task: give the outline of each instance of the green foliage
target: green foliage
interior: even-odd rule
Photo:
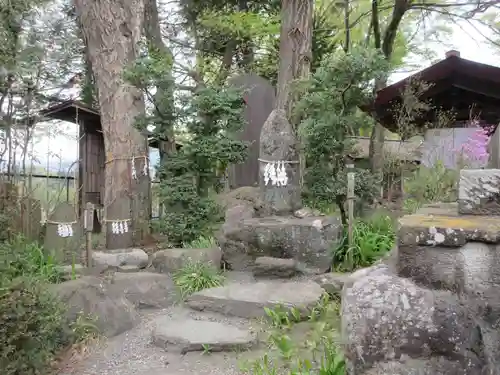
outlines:
[[[396,236],[392,220],[389,216],[379,215],[368,219],[356,221],[353,227],[353,242],[350,247],[348,243],[347,232],[346,230],[342,242],[334,251],[333,267],[340,271],[351,271],[354,269],[366,267],[371,265],[389,252],[394,247]]]
[[[458,187],[459,171],[446,168],[442,162],[438,162],[432,167],[420,166],[411,176],[404,181],[404,185],[405,194],[413,201],[412,205],[418,206],[426,203],[443,202],[452,202],[457,200]]]
[[[233,136],[243,125],[241,92],[223,88],[201,89],[191,97],[186,98],[184,110],[180,114],[191,136],[183,145],[182,149],[169,156],[159,168],[160,184],[160,200],[164,205],[166,214],[159,223],[159,229],[168,236],[170,242],[177,246],[205,235],[210,235],[214,225],[222,219],[220,208],[209,193],[220,188],[221,178],[221,171],[225,171],[228,165],[245,161],[247,145],[237,140]]]
[[[211,192],[220,189],[222,172],[231,164],[243,162],[246,156],[247,145],[236,139],[235,135],[241,128],[244,122],[242,93],[237,90],[219,86],[201,87],[193,93],[179,97],[179,106],[174,106],[172,93],[175,87],[171,74],[172,57],[158,51],[150,50],[148,55],[138,60],[133,68],[126,73],[126,78],[133,84],[144,91],[153,104],[153,111],[140,121],[140,127],[154,126],[153,136],[159,139],[170,139],[174,124],[182,126],[190,136],[184,141],[181,150],[169,150],[158,166],[158,176],[160,180],[159,199],[164,208],[165,213],[156,225],[159,232],[166,235],[171,246],[179,247],[202,236],[210,236],[214,227],[221,219],[221,210],[211,196]],[[155,86],[158,90],[154,96],[149,90]]]
[[[35,242],[29,242],[19,235],[7,241],[0,243],[0,277],[11,280],[21,276],[33,277],[33,276],[51,283],[56,283],[61,281],[62,274],[59,268],[59,264],[52,256],[45,253],[43,248]]]
[[[309,80],[301,82],[297,87],[297,91],[301,93],[301,98],[296,107],[296,116],[303,119],[300,124],[299,131],[304,142],[304,150],[306,158],[306,166],[304,180],[306,190],[305,194],[313,197],[322,206],[330,206],[336,204],[340,209],[344,224],[346,220],[344,210],[347,184],[346,157],[354,153],[352,136],[364,125],[364,117],[359,115],[358,107],[371,97],[373,80],[384,75],[388,65],[379,52],[363,49],[356,49],[349,53],[339,52],[328,56]],[[359,202],[368,201],[377,193],[373,189],[378,185],[368,170],[356,169],[355,193]]]
[[[194,293],[204,289],[221,286],[224,282],[225,278],[218,269],[214,267],[214,265],[201,262],[188,262],[185,266],[178,271],[174,273],[173,278],[175,285],[179,288],[182,298],[184,298]]]

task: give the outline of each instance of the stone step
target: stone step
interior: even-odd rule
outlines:
[[[169,316],[163,316],[155,320],[152,335],[153,344],[169,351],[178,351],[182,354],[194,351],[206,351],[215,352],[239,350],[245,350],[250,348],[257,343],[256,335],[248,329],[243,329],[220,322],[190,319],[173,319]]]
[[[200,311],[207,311],[219,313],[228,316],[235,316],[245,318],[257,318],[266,316],[264,307],[273,308],[280,304],[286,309],[297,308],[305,318],[310,311],[320,300],[325,291],[316,283],[312,281],[296,281],[266,280],[251,284],[232,283],[228,285],[221,287],[206,289],[196,293],[187,298],[186,303],[190,308]]]

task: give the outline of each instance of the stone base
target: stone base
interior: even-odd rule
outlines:
[[[332,248],[338,244],[342,235],[342,226],[339,218],[326,216],[298,218],[290,217],[271,216],[260,218],[249,218],[233,223],[226,222],[219,238],[219,244],[222,250],[224,261],[230,265],[232,270],[240,271],[253,269],[255,259],[263,256],[276,258],[293,259],[306,271],[321,273],[326,272],[331,266],[333,259]]]
[[[458,205],[459,213],[463,214],[478,215],[500,215],[500,169],[464,169],[460,172]]]
[[[400,276],[411,278],[419,284],[428,287],[464,292],[469,291],[474,293],[485,289],[500,287],[500,217],[471,215],[472,216],[454,216],[442,208],[446,205],[441,205],[433,210],[429,208],[426,215],[409,215],[400,219],[400,228],[398,236],[398,258],[397,269]]]

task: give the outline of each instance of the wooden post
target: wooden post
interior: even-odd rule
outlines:
[[[354,266],[353,254],[351,250],[353,243],[353,237],[354,217],[355,181],[355,174],[353,170],[354,165],[348,163],[347,168],[348,171],[347,176],[347,192],[348,214],[348,245],[349,249],[348,254],[349,268],[351,271]]]
[[[86,257],[86,265],[89,269],[92,268],[92,235],[94,219],[94,204],[87,201],[84,213],[84,225],[85,235]]]

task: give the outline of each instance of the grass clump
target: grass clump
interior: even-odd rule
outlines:
[[[388,253],[394,247],[396,236],[392,219],[386,215],[377,215],[369,219],[361,220],[356,221],[353,228],[353,243],[349,247],[346,230],[341,244],[334,250],[334,260],[333,267],[338,271],[351,271],[359,268],[368,267]],[[353,264],[349,265],[352,259]]]
[[[243,372],[250,375],[275,375],[279,374],[294,375],[346,375],[346,366],[344,356],[340,349],[336,335],[339,323],[339,301],[332,300],[326,294],[311,311],[307,317],[292,308],[288,310],[279,305],[272,309],[266,308],[265,310],[269,326],[265,328],[268,335],[268,352],[259,359],[245,363],[242,367]],[[294,337],[295,329],[304,324],[310,328],[306,336]]]
[[[218,247],[216,241],[214,237],[206,237],[202,236],[188,243],[184,243],[183,246],[185,248],[198,249],[202,249]]]
[[[216,287],[223,285],[225,278],[223,274],[210,263],[198,262],[188,262],[185,266],[173,274],[173,279],[175,284],[179,289],[183,299],[194,293],[204,289]]]

